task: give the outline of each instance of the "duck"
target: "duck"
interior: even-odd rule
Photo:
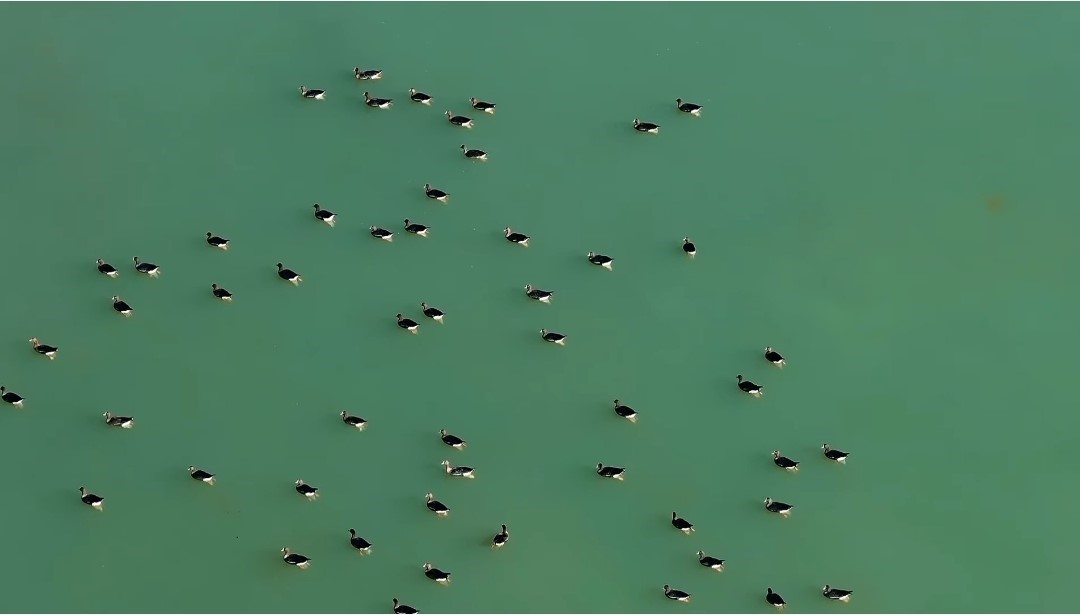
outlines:
[[[688,257],[693,258],[696,256],[696,246],[688,237],[684,237],[682,247],[683,251],[687,254]]]
[[[323,209],[317,202],[313,206],[315,219],[323,222],[333,228],[336,224],[336,214],[328,210]]]
[[[277,263],[278,275],[280,278],[297,286],[302,280],[301,276],[291,269],[285,268],[281,262]]]
[[[450,476],[461,477],[471,479],[475,479],[475,472],[473,468],[466,466],[453,466],[449,460],[444,460],[441,465],[444,467],[446,473]]]
[[[822,445],[823,454],[826,458],[838,463],[844,464],[849,454],[843,451],[831,448],[828,443]]]
[[[51,360],[55,359],[59,348],[50,345],[42,344],[36,337],[29,340],[29,341],[32,346],[33,350],[39,354],[44,356]]]
[[[371,553],[373,545],[368,541],[362,537],[357,535],[355,529],[350,528],[349,530],[351,546],[357,550],[360,555],[367,555]]]
[[[423,566],[424,574],[430,579],[438,583],[445,585],[449,584],[451,574],[434,567],[433,567],[431,563],[425,563]]]
[[[825,585],[822,590],[822,595],[831,600],[837,600],[843,602],[849,602],[853,591],[835,588],[833,588],[829,585]]]
[[[764,351],[764,357],[770,362],[782,369],[786,364],[784,357],[774,350],[771,346],[767,346]]]
[[[408,605],[401,603],[397,598],[393,598],[393,611],[395,615],[415,615],[420,614],[418,610]]]
[[[444,191],[433,187],[429,184],[424,184],[424,190],[427,197],[445,204],[449,201],[450,195]]]
[[[765,598],[768,603],[778,609],[782,609],[787,605],[783,598],[770,587],[769,587]]]
[[[303,479],[298,479],[295,483],[295,491],[298,493],[311,500],[317,499],[319,495],[319,489],[308,484]]]
[[[523,247],[528,247],[530,237],[524,234],[512,231],[510,227],[506,227],[504,230],[504,234],[507,241],[520,245]]]
[[[668,585],[664,585],[663,590],[666,597],[672,600],[688,603],[691,601],[691,594],[684,591],[672,588]]]
[[[704,552],[699,550],[697,553],[698,560],[701,565],[705,567],[710,568],[718,572],[722,572],[724,570],[725,560],[706,555]]]
[[[119,276],[119,271],[115,267],[101,259],[96,260],[97,269],[99,272],[111,278],[115,278]]]
[[[404,219],[404,228],[406,232],[422,237],[427,238],[430,228],[422,224],[410,222],[410,219]]]
[[[383,71],[374,69],[366,70],[362,70],[358,67],[354,67],[354,75],[357,80],[377,80],[381,79],[383,75]]]
[[[128,303],[124,301],[118,296],[112,296],[112,308],[126,317],[130,317],[133,313],[133,310]]]
[[[424,315],[429,318],[441,324],[443,323],[445,314],[440,310],[427,304],[422,301],[421,306]]]
[[[545,329],[541,329],[540,333],[543,340],[547,342],[565,346],[566,336],[560,333],[550,332]]]
[[[291,551],[289,547],[283,547],[281,550],[283,561],[288,564],[301,569],[306,569],[310,566],[311,560],[305,556]]]
[[[613,260],[611,257],[598,253],[590,252],[586,255],[589,262],[593,264],[604,268],[610,271],[613,267]]]
[[[384,240],[392,243],[393,236],[393,232],[376,226],[372,226],[368,228],[370,233],[375,238]]]
[[[352,415],[343,410],[340,414],[342,420],[345,424],[353,427],[361,431],[365,429],[367,425],[367,421],[359,416]]]
[[[24,404],[25,399],[21,396],[9,390],[5,386],[0,386],[0,399],[16,408],[22,408]]]
[[[448,110],[445,114],[448,118],[448,121],[453,125],[469,129],[473,129],[474,125],[473,120],[467,117],[453,114],[453,112]]]
[[[694,525],[685,519],[678,516],[676,512],[673,512],[671,522],[672,526],[687,535],[695,531]]]
[[[82,502],[94,509],[99,511],[103,510],[104,498],[95,494],[88,492],[85,487],[80,487],[79,489]]]
[[[790,515],[793,508],[792,506],[786,503],[772,500],[771,498],[766,498],[764,501],[765,509],[769,512],[777,514],[786,517]]]
[[[471,160],[486,161],[488,155],[485,151],[477,149],[470,149],[464,144],[460,146],[465,157]]]
[[[400,313],[396,315],[397,323],[399,327],[408,331],[413,334],[418,334],[420,325],[411,319],[403,317]]]
[[[469,99],[471,106],[476,110],[490,114],[494,114],[496,110],[496,105],[492,103],[481,101],[474,97]]]
[[[738,388],[744,392],[755,397],[761,397],[764,388],[746,379],[741,375],[737,375]]]
[[[702,110],[701,106],[693,103],[685,102],[685,104],[681,98],[676,99],[677,108],[680,112],[687,113],[699,117]]]
[[[417,91],[415,88],[410,88],[408,92],[411,100],[418,103],[429,106],[432,104],[433,98],[427,94],[422,92]]]
[[[324,100],[325,96],[325,91],[320,89],[307,89],[305,86],[301,85],[299,89],[302,97],[309,99],[320,100]]]
[[[441,429],[439,433],[441,439],[444,444],[461,451],[467,447],[467,442],[459,437],[448,433],[445,429]]]
[[[140,261],[140,258],[136,256],[133,259],[135,268],[138,273],[146,274],[151,277],[158,277],[160,274],[160,268],[155,264]]]
[[[553,292],[539,289],[527,284],[524,288],[526,296],[542,303],[550,303],[553,297]]]
[[[188,472],[194,480],[200,481],[212,486],[216,481],[215,475],[206,471],[193,466],[188,466]]]
[[[636,131],[645,133],[658,134],[660,129],[660,126],[656,124],[647,122],[642,122],[638,119],[634,119],[633,126]]]
[[[131,429],[134,425],[134,418],[127,416],[120,416],[112,415],[111,412],[105,412],[103,415],[106,424],[113,427],[117,427],[125,429]]]
[[[445,504],[435,499],[432,493],[425,494],[427,508],[438,516],[443,517],[447,516],[449,514],[450,510]]]
[[[790,471],[799,471],[799,462],[793,460],[787,457],[781,455],[781,451],[777,450],[772,453],[775,465],[783,469]]]
[[[227,302],[231,302],[233,298],[232,293],[220,286],[215,283],[212,286],[212,292],[213,296],[223,301]]]
[[[393,103],[392,99],[374,98],[370,96],[369,91],[364,93],[365,104],[370,107],[381,109],[388,109],[392,107]]]
[[[620,403],[620,400],[616,399],[614,402],[614,410],[615,414],[634,423],[636,423],[638,417],[638,413],[630,407]]]
[[[596,473],[600,476],[606,478],[612,478],[620,481],[624,479],[625,468],[609,466],[599,463],[597,464]]]
[[[211,232],[206,232],[206,241],[209,246],[224,250],[228,250],[230,244],[229,240],[212,234]]]
[[[509,540],[511,538],[506,525],[502,523],[500,532],[494,535],[491,546],[494,548],[499,548],[505,545]]]

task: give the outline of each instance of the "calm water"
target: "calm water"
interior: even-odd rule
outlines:
[[[1054,588],[1071,584],[1075,551],[1074,408],[1076,161],[1080,9],[1073,5],[585,4],[48,4],[0,6],[0,61],[9,91],[1,98],[5,276],[1,383],[28,398],[24,410],[0,408],[0,442],[7,465],[4,610],[39,612],[253,611],[389,612],[392,596],[427,612],[768,612],[766,586],[782,592],[792,612],[831,612],[822,584],[855,589],[852,608],[865,612],[1053,611],[1070,609]],[[443,458],[477,468],[477,481],[451,480],[438,467]],[[315,560],[306,573],[283,565],[277,551],[285,544]],[[361,559],[347,545],[350,526],[376,544],[373,556]],[[601,481],[592,471],[598,461],[629,468],[625,482]],[[136,417],[132,431],[108,429],[100,417],[105,410]],[[102,515],[78,502],[80,484],[108,499]],[[454,573],[449,589],[423,578],[424,561]],[[762,511],[766,495],[795,505],[787,521]],[[507,224],[534,237],[528,250],[510,245],[500,235]],[[772,466],[774,448],[803,462],[798,476]],[[62,348],[54,363],[31,353],[30,336]],[[698,549],[729,560],[723,575],[697,565]],[[386,70],[382,81],[359,85],[349,72],[353,66]],[[316,200],[340,216],[335,230],[311,220]],[[740,372],[767,388],[758,401],[735,389]],[[822,459],[823,441],[853,453],[846,467]],[[322,499],[309,504],[291,486],[300,477],[321,488]],[[557,292],[551,306],[523,298],[525,283]],[[134,255],[162,266],[159,280],[134,275]],[[429,490],[453,509],[440,521],[423,507]],[[406,216],[433,228],[426,241],[400,232]],[[220,475],[212,489],[186,476],[191,463]],[[462,143],[491,152],[488,164],[468,163],[457,148]],[[363,107],[363,91],[397,100],[389,112]],[[279,260],[304,275],[297,289],[274,276]],[[668,525],[674,509],[698,526],[689,539]],[[394,326],[398,311],[424,321],[417,337]],[[641,412],[635,425],[610,412],[615,397]],[[705,105],[701,119],[676,113],[676,96]],[[694,593],[689,606],[664,600],[664,583]],[[371,421],[362,434],[339,422],[343,408]],[[446,207],[423,197],[425,181],[453,194]],[[782,373],[761,358],[769,343],[789,358]],[[501,522],[514,536],[501,552],[486,547]],[[421,300],[448,313],[443,326],[421,319]],[[461,453],[438,441],[440,427],[470,441]],[[590,249],[615,257],[612,273],[586,263]],[[570,336],[563,349],[538,340],[542,326]],[[446,109],[476,118],[471,132],[447,124]],[[498,103],[494,117],[471,112],[470,95]],[[233,240],[227,254],[204,245],[207,230]],[[373,223],[399,231],[390,245],[367,236]],[[632,132],[634,117],[664,126],[657,137]],[[130,320],[109,309],[115,293],[136,308]],[[409,86],[436,97],[430,109],[407,100]],[[95,272],[96,257],[122,269],[116,281]],[[329,92],[322,103],[298,97],[300,84]],[[211,282],[236,294],[231,306],[210,297]],[[678,249],[685,234],[700,248],[692,262]]]

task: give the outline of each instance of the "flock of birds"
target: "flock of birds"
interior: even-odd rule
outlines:
[[[280,555],[285,564],[307,570],[313,559],[284,546]],[[453,465],[448,459],[441,462],[446,474],[452,477],[474,479],[477,473],[473,467]],[[793,512],[793,505],[766,497],[764,501],[764,511],[786,518]],[[435,583],[449,585],[452,574],[428,563],[422,566],[424,575]],[[624,480],[626,468],[597,463],[596,474],[602,479]],[[349,528],[349,545],[363,556],[372,553],[373,544]],[[104,511],[105,498],[79,486],[81,502],[95,510]],[[752,397],[760,397],[765,389],[740,374],[735,378],[739,390]],[[774,464],[784,471],[797,472],[801,464],[776,450],[771,453]],[[699,551],[695,554],[700,565],[718,572],[724,571],[726,561]],[[157,279],[162,269],[135,256],[133,260],[134,272]],[[107,426],[129,430],[135,423],[135,418],[107,413],[103,415]],[[447,517],[451,509],[429,492],[426,496],[426,508],[437,517]],[[35,352],[51,360],[56,359],[59,348],[31,337],[30,344]],[[525,285],[525,297],[543,303],[551,303],[555,292]],[[319,498],[319,489],[301,479],[295,481],[294,491],[309,501]],[[826,599],[849,602],[853,591],[825,585],[821,592]],[[192,479],[210,485],[217,483],[215,473],[190,465],[187,469]],[[821,446],[826,461],[845,464],[849,454],[825,443]],[[331,227],[336,225],[337,215],[317,204],[313,204],[314,219]],[[458,450],[466,449],[467,441],[442,429],[438,435],[446,446]],[[593,265],[612,271],[614,259],[604,254],[588,251],[587,260]],[[339,417],[346,426],[362,431],[368,426],[365,419],[342,410]],[[504,523],[489,541],[492,550],[508,545],[511,534]],[[680,602],[691,602],[691,593],[664,584],[662,593],[669,599]],[[0,399],[16,408],[23,408],[25,398],[1,385]],[[392,99],[374,97],[364,91],[364,103],[372,109],[390,109],[394,103]],[[615,399],[613,412],[623,419],[636,423],[639,413]],[[283,280],[297,286],[303,281],[302,276],[278,262],[277,275]],[[696,530],[692,523],[672,512],[670,525],[687,536]],[[507,227],[504,231],[506,241],[527,248],[531,237]],[[540,335],[542,341],[562,346],[566,343],[567,335],[541,328]],[[431,230],[427,226],[405,219],[403,225],[405,232],[426,238]],[[468,129],[474,128],[474,120],[447,110],[445,114],[452,125]],[[420,323],[399,313],[396,317],[398,327],[413,334],[419,333]],[[703,107],[678,98],[675,105],[679,112],[699,117]],[[441,203],[447,203],[451,195],[426,183],[423,189],[427,197]],[[380,80],[384,71],[354,68],[354,78],[363,81]],[[206,242],[210,247],[228,251],[231,241],[207,231]],[[127,318],[134,314],[134,309],[119,296],[113,295],[112,308]],[[765,592],[765,602],[782,610],[788,603],[770,586]],[[445,312],[421,302],[423,316],[438,323],[444,322]],[[764,358],[778,368],[786,367],[786,359],[771,347],[765,347]],[[109,262],[97,259],[97,271],[110,278],[117,278],[121,272]],[[474,98],[469,100],[473,110],[494,115],[497,105]],[[637,132],[659,134],[660,125],[634,119],[632,125]],[[411,102],[430,106],[435,98],[415,89],[408,89]],[[476,161],[487,161],[487,152],[461,145],[464,157]],[[368,230],[374,238],[392,242],[395,232],[372,225]],[[230,291],[214,283],[211,288],[212,297],[230,303],[234,297]],[[326,91],[299,86],[300,94],[306,99],[325,100]],[[393,597],[393,613],[414,615],[418,610]],[[689,258],[694,258],[698,250],[689,237],[683,237],[681,248]]]

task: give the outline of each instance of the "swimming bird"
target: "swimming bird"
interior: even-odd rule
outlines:
[[[685,534],[689,535],[690,533],[695,531],[694,525],[688,521],[678,516],[676,512],[673,512],[671,522],[672,526]]]
[[[96,262],[97,268],[99,272],[109,277],[114,278],[119,277],[119,271],[117,270],[110,264],[101,259],[97,259]]]
[[[295,488],[296,492],[311,500],[318,498],[319,492],[318,488],[307,484],[304,480],[300,479],[295,482]]]
[[[368,69],[370,70],[362,70],[358,67],[354,67],[354,75],[357,80],[378,80],[382,78],[383,74],[383,70]]]
[[[504,523],[499,533],[495,534],[492,540],[492,548],[499,548],[505,545],[509,541],[510,537],[507,527]]]
[[[370,96],[369,92],[365,92],[364,95],[366,105],[373,108],[384,109],[389,109],[393,104],[392,99],[374,98]]]
[[[278,275],[280,278],[297,286],[302,281],[302,277],[292,270],[284,267],[282,263],[277,263]]]
[[[318,89],[307,89],[305,86],[301,85],[299,89],[302,97],[310,99],[319,100],[323,100],[325,97],[325,91]]]
[[[473,120],[467,117],[453,114],[452,111],[447,110],[445,114],[448,118],[448,120],[451,124],[469,129],[473,128],[474,125]]]
[[[79,489],[82,502],[87,505],[99,511],[103,510],[104,498],[102,497],[88,492],[85,487],[80,487]]]
[[[323,222],[333,228],[336,224],[336,214],[328,210],[323,209],[317,202],[313,206],[315,219]]]
[[[605,466],[602,462],[597,464],[596,473],[600,476],[606,478],[612,478],[620,481],[624,479],[625,468],[609,466]]]
[[[488,156],[485,151],[477,149],[471,149],[463,144],[461,148],[465,157],[471,160],[486,161]]]
[[[409,88],[409,95],[411,100],[418,103],[430,106],[434,98],[422,92],[417,91],[415,88]]]
[[[565,345],[566,336],[560,333],[550,332],[545,329],[541,329],[540,333],[543,340],[552,343],[559,345]]]
[[[222,287],[220,287],[215,282],[212,286],[212,294],[217,298],[223,301],[231,302],[233,297],[231,292]]]
[[[785,517],[789,516],[793,508],[791,505],[779,501],[775,501],[770,498],[766,498],[764,501],[765,509],[769,512],[781,515]]]
[[[822,446],[824,456],[833,461],[839,463],[844,464],[849,454],[846,452],[831,448],[827,443]]]
[[[125,301],[121,300],[119,296],[112,296],[112,308],[126,317],[130,317],[133,313],[133,309]]]
[[[367,555],[371,553],[373,545],[368,541],[362,537],[358,536],[355,529],[349,528],[351,546],[357,550],[360,555]]]
[[[450,510],[445,504],[435,499],[432,493],[428,493],[426,496],[426,505],[429,510],[437,515],[437,516],[444,517],[449,514]]]
[[[133,259],[136,272],[148,275],[157,278],[160,274],[160,268],[155,264],[140,261],[139,257],[135,256]]]
[[[16,408],[22,409],[25,399],[19,395],[7,389],[3,386],[0,386],[0,399]]]
[[[696,246],[688,237],[684,237],[683,242],[682,249],[690,258],[694,258],[696,255]]]
[[[109,412],[105,412],[103,416],[107,425],[126,429],[132,428],[134,424],[134,418],[127,416],[117,416],[113,415]]]
[[[691,601],[691,594],[684,591],[672,588],[668,585],[664,585],[663,590],[666,597],[673,600],[688,603]]]
[[[396,598],[393,598],[393,611],[395,615],[415,615],[420,612],[416,609],[402,603]]]
[[[423,566],[424,573],[426,577],[438,583],[445,585],[449,584],[451,574],[434,567],[429,563],[425,563]]]
[[[458,450],[462,450],[467,447],[467,442],[464,440],[454,435],[448,433],[445,429],[441,429],[439,433],[442,442],[449,446]]]
[[[423,302],[422,301],[421,306],[424,315],[429,318],[441,324],[443,323],[445,314],[440,310],[434,307],[432,307]]]
[[[470,103],[473,108],[479,111],[491,114],[494,114],[496,110],[496,105],[492,103],[481,101],[474,97],[470,98]]]
[[[831,600],[837,600],[845,603],[849,601],[853,592],[848,590],[833,588],[829,585],[825,585],[822,590],[822,595]]]
[[[281,550],[283,561],[288,564],[301,569],[306,569],[309,567],[311,562],[310,558],[300,554],[292,552],[288,547],[283,547]]]
[[[676,99],[677,108],[679,111],[699,117],[702,110],[701,106],[693,103],[685,102],[685,104],[681,98]]]
[[[508,241],[522,246],[523,247],[528,247],[528,243],[531,238],[527,235],[512,231],[510,227],[505,227],[504,232],[505,236]]]
[[[211,232],[206,232],[206,241],[208,245],[223,250],[229,250],[229,240],[212,234]]]
[[[765,598],[768,603],[778,609],[782,609],[787,605],[783,598],[771,588],[767,588],[767,593]]]
[[[660,126],[656,124],[647,122],[642,122],[638,119],[634,119],[633,126],[636,131],[645,133],[658,134],[660,129]]]
[[[632,422],[636,422],[638,414],[635,410],[628,406],[621,404],[617,398],[614,402],[614,410],[615,414]]]
[[[611,271],[613,267],[613,259],[605,255],[592,252],[588,252],[587,257],[588,261],[593,264],[604,268]]]
[[[194,466],[189,466],[188,470],[192,478],[212,486],[216,481],[215,475]]]
[[[471,479],[475,479],[475,472],[473,468],[466,466],[453,466],[449,460],[444,460],[441,465],[444,467],[446,473],[451,476],[460,477]]]
[[[781,455],[781,451],[777,450],[772,453],[774,461],[774,464],[783,469],[790,471],[799,471],[799,462],[793,460],[787,457]]]
[[[54,361],[59,348],[50,345],[42,344],[36,337],[29,340],[29,341],[32,346],[34,351]]]
[[[367,424],[366,420],[358,416],[352,415],[343,410],[340,414],[342,421],[346,424],[362,431],[366,428]]]
[[[449,202],[450,195],[444,191],[433,187],[429,184],[424,184],[424,190],[427,197],[440,202],[445,203]]]
[[[766,347],[764,351],[764,355],[767,360],[778,367],[783,368],[786,364],[784,357],[777,352],[771,347]]]
[[[761,397],[764,388],[748,380],[745,380],[742,375],[738,375],[737,378],[738,388],[742,391],[756,397]]]
[[[534,300],[544,303],[550,303],[553,297],[553,292],[534,288],[533,286],[527,284],[524,288],[526,296]]]
[[[699,550],[697,553],[698,560],[701,565],[712,569],[718,572],[722,572],[724,568],[725,560],[719,559],[711,556],[707,556],[704,552]]]
[[[392,241],[393,237],[393,232],[376,226],[372,226],[368,228],[370,233],[373,237],[387,241]]]
[[[406,232],[422,237],[427,237],[430,230],[430,228],[422,224],[410,222],[410,219],[404,219],[404,228]]]
[[[396,316],[398,326],[414,334],[418,334],[420,325],[411,319],[403,317],[399,312]]]

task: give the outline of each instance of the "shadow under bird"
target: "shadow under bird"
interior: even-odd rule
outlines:
[[[441,465],[443,466],[445,471],[449,476],[466,478],[471,479],[475,479],[475,471],[472,467],[464,466],[453,466],[449,460],[444,460]]]
[[[336,226],[336,214],[328,210],[324,209],[317,203],[313,204],[314,215],[315,219],[324,223],[331,227]]]
[[[552,301],[554,292],[550,291],[538,289],[528,284],[524,286],[525,295],[529,298],[542,303],[549,303]]]
[[[233,296],[231,292],[215,283],[211,286],[213,296],[224,302],[230,302],[233,300]]]
[[[445,517],[449,514],[450,510],[445,504],[435,499],[432,493],[425,494],[426,502],[426,507],[432,512],[441,517]]]
[[[216,479],[215,475],[206,471],[193,466],[189,466],[188,471],[192,478],[193,479],[207,484],[212,486],[216,483]]]
[[[825,585],[822,590],[822,595],[831,600],[835,600],[843,602],[849,602],[853,591],[836,588],[834,588],[829,585]]]
[[[118,296],[112,296],[112,306],[114,310],[126,317],[129,317],[133,315],[133,310],[128,303],[124,301]]]
[[[420,325],[410,318],[403,317],[400,313],[396,315],[397,326],[414,334],[418,334]]]
[[[115,267],[101,259],[96,260],[97,269],[99,272],[111,278],[115,278],[119,276],[119,271]]]
[[[430,106],[433,101],[433,97],[425,93],[419,91],[414,88],[409,88],[409,97],[414,102]]]
[[[46,357],[51,360],[55,359],[58,351],[58,347],[40,343],[40,341],[36,338],[30,338],[29,341],[34,351],[39,354]]]
[[[301,96],[307,99],[320,100],[324,100],[326,94],[324,90],[318,89],[307,89],[305,86],[301,85],[299,89]]]
[[[430,563],[425,563],[423,566],[424,573],[426,577],[442,585],[448,585],[450,582],[451,573],[436,568]]]
[[[471,160],[481,161],[485,161],[488,159],[488,155],[484,150],[468,148],[466,145],[462,144],[460,148],[463,152],[464,157]]]
[[[505,227],[504,232],[505,238],[510,242],[524,247],[528,247],[530,238],[529,236],[518,232],[513,232],[510,227]]]
[[[358,67],[354,67],[354,77],[358,80],[378,80],[383,78],[383,70],[373,69],[362,70]]]
[[[676,98],[676,104],[678,111],[699,117],[703,108],[700,105],[688,102],[684,102],[681,98]]]
[[[725,563],[725,560],[706,555],[703,551],[698,551],[697,554],[699,564],[703,566],[714,570],[718,572],[723,572]]]
[[[420,614],[418,610],[408,605],[401,603],[398,598],[393,598],[393,611],[395,615],[413,615]]]
[[[492,103],[480,100],[475,97],[471,97],[469,102],[474,109],[489,114],[494,114],[496,110],[496,105]]]
[[[743,392],[755,397],[760,397],[763,393],[763,387],[756,384],[751,381],[747,380],[741,375],[737,375],[737,380],[738,388]]]
[[[313,500],[319,498],[319,489],[307,483],[302,479],[298,479],[295,483],[295,491],[309,500]]]
[[[786,601],[770,587],[768,587],[765,599],[767,603],[781,610],[786,606]]]
[[[828,443],[822,445],[823,454],[828,459],[837,463],[845,464],[849,454],[846,452],[831,448]]]
[[[279,262],[277,265],[277,273],[280,278],[291,283],[295,286],[302,282],[302,277],[291,269],[285,268],[283,264]]]
[[[787,457],[782,455],[780,451],[776,449],[772,454],[775,465],[785,470],[794,472],[799,470],[799,462],[793,460]]]
[[[292,552],[289,547],[283,547],[281,550],[282,558],[285,563],[296,567],[300,569],[307,569],[311,563],[311,559],[298,553]]]
[[[0,386],[0,399],[16,408],[22,408],[26,399],[14,392],[9,390],[5,386]]]
[[[793,506],[783,502],[773,500],[767,497],[764,501],[764,505],[766,510],[771,513],[778,514],[784,517],[788,517],[792,513]]]
[[[687,603],[691,602],[692,596],[687,592],[673,588],[668,585],[664,585],[663,590],[666,597],[672,600]]]
[[[500,531],[494,535],[491,546],[493,549],[502,547],[510,540],[510,533],[508,532],[507,525],[503,524]]]
[[[658,134],[660,130],[660,126],[656,124],[648,122],[642,122],[638,119],[634,119],[633,124],[634,129],[639,132],[653,134]]]
[[[368,541],[356,533],[355,529],[349,528],[350,537],[350,544],[360,555],[369,555],[372,551],[373,545]]]
[[[613,270],[613,260],[611,257],[601,254],[593,252],[589,252],[587,255],[587,259],[591,264],[602,267],[608,270]]]
[[[360,431],[363,431],[367,425],[367,421],[359,416],[349,414],[347,411],[342,411],[340,414],[342,420],[345,424],[355,428]]]
[[[625,468],[609,466],[607,466],[602,463],[598,463],[596,469],[596,473],[603,478],[609,478],[619,480],[624,480]]]
[[[88,492],[85,487],[79,487],[81,501],[86,505],[96,510],[103,511],[104,502],[104,498],[95,494]]]
[[[365,103],[368,107],[380,109],[390,109],[393,105],[393,100],[375,97],[371,97],[369,92],[364,92]]]
[[[541,329],[540,333],[543,341],[559,345],[565,345],[566,340],[566,336],[562,334],[554,332],[550,332],[545,329]]]
[[[206,232],[206,243],[211,246],[223,250],[228,250],[230,243],[228,239],[213,235],[211,232]]]
[[[440,438],[444,444],[461,451],[467,447],[467,442],[459,437],[448,433],[445,429],[441,429],[439,433],[440,434]]]
[[[678,530],[685,534],[689,535],[690,533],[695,531],[694,525],[685,519],[680,517],[676,512],[672,512],[672,516],[671,525]]]
[[[107,425],[124,429],[131,429],[134,425],[134,418],[127,416],[119,416],[113,415],[109,412],[105,412],[103,415],[105,421]]]
[[[639,414],[631,407],[621,404],[617,398],[614,402],[614,411],[616,415],[633,423],[636,423]]]
[[[139,273],[147,275],[150,277],[158,277],[161,273],[160,269],[157,265],[150,263],[141,261],[139,257],[135,256],[133,259],[135,269]]]

